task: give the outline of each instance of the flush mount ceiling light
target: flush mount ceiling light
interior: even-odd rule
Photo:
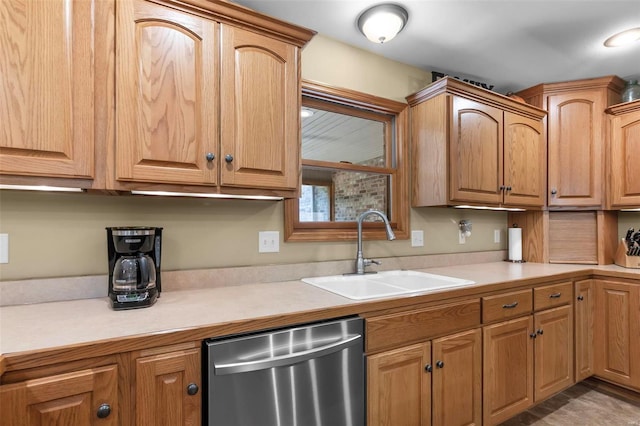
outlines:
[[[314,115],[314,111],[308,108],[304,107],[302,107],[301,110],[301,114],[300,114],[302,118],[306,118],[310,117]]]
[[[604,42],[604,46],[609,47],[619,47],[628,45],[640,40],[640,27],[637,28],[629,29],[616,34],[610,37]]]
[[[407,22],[408,18],[408,12],[401,6],[394,4],[379,4],[368,9],[361,13],[357,20],[357,25],[361,32],[371,41],[375,43],[386,43],[392,39],[403,29]]]

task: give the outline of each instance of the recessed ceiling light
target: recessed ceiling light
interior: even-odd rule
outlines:
[[[408,18],[408,12],[401,6],[394,4],[379,4],[364,11],[357,19],[357,25],[361,32],[371,41],[375,43],[386,43],[392,39],[403,29],[407,22]]]
[[[302,118],[306,118],[310,117],[314,115],[314,111],[308,108],[303,107],[302,109],[301,107],[301,116]]]
[[[625,46],[637,41],[640,40],[640,27],[637,28],[629,29],[616,34],[610,37],[604,42],[604,46],[609,47],[616,47]]]

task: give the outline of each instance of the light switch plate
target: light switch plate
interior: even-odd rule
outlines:
[[[8,264],[9,262],[9,235],[7,234],[0,234],[0,264]]]
[[[259,253],[268,253],[279,252],[279,231],[260,231],[259,234]]]
[[[411,233],[411,246],[414,247],[420,247],[424,246],[424,234],[423,230],[412,230]]]
[[[495,229],[494,232],[494,243],[500,243],[501,241],[501,232],[499,229]]]

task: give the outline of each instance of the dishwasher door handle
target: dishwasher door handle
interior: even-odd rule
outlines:
[[[337,352],[358,344],[362,337],[360,334],[355,334],[343,340],[313,349],[280,356],[277,356],[262,360],[222,364],[213,364],[214,375],[224,375],[268,369],[276,367],[291,365],[303,362]]]

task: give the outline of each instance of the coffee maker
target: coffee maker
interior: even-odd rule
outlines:
[[[153,305],[160,294],[161,288],[160,268],[161,264],[161,250],[162,228],[138,226],[140,227],[106,227],[107,233],[109,276],[108,287],[108,292],[112,308],[116,310],[120,310],[147,307]]]

